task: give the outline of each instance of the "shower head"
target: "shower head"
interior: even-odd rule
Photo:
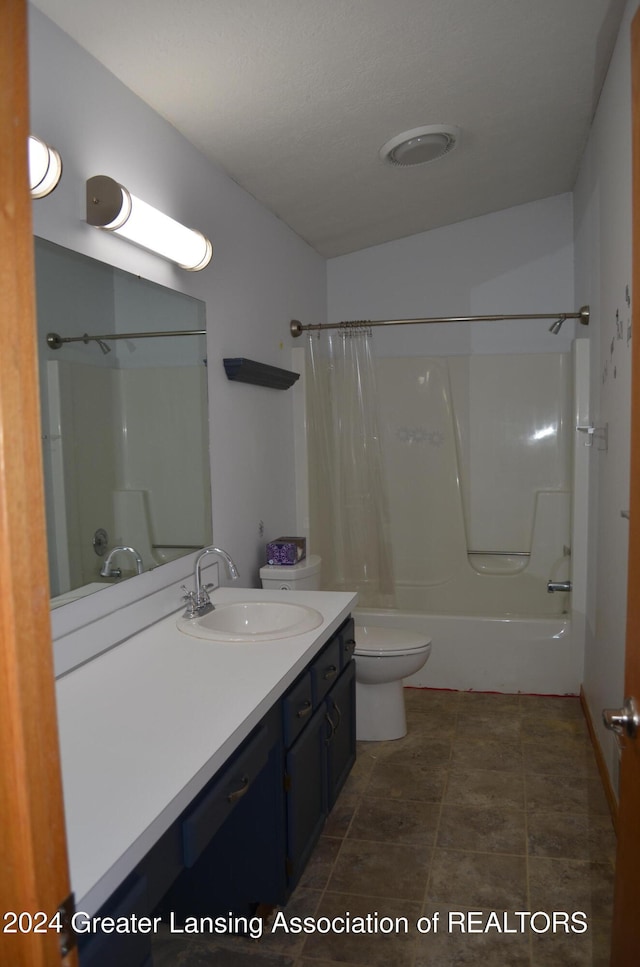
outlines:
[[[555,321],[549,328],[549,332],[554,334],[558,334],[565,320],[564,315]]]
[[[96,337],[95,340],[98,344],[103,354],[107,354],[111,352],[111,348],[106,342],[101,339]]]

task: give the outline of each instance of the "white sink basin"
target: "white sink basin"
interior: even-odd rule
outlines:
[[[293,603],[262,601],[248,601],[217,604],[212,612],[200,617],[190,618],[181,617],[177,622],[178,629],[184,633],[193,637],[225,642],[259,642],[294,636],[308,632],[320,626],[323,621],[322,614],[313,608]]]

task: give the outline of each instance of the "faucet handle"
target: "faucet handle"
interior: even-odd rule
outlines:
[[[195,590],[190,590],[183,584],[180,589],[185,592],[182,600],[187,602],[187,607],[183,615],[185,617],[194,617],[198,612],[197,594],[196,594]]]

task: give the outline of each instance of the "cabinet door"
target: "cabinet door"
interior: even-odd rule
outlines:
[[[81,934],[79,942],[79,959],[81,967],[137,967],[151,963],[151,936],[142,932],[122,933],[98,933],[92,934]],[[147,879],[132,874],[99,911],[100,917],[127,918],[148,916],[150,912],[147,905]],[[85,924],[84,918],[80,915],[79,925]]]
[[[320,835],[327,813],[326,780],[326,746],[327,728],[325,703],[322,703],[286,756],[286,769],[285,785],[287,796],[287,870],[290,889],[295,886]]]
[[[155,912],[166,918],[173,912],[177,923],[181,923],[189,916],[218,916],[231,912],[240,916],[250,915],[257,903],[276,904],[282,901],[286,888],[283,857],[285,849],[284,798],[282,787],[282,744],[281,711],[278,703],[265,717],[240,750],[219,772],[177,822],[183,845],[182,870],[158,904]]]
[[[341,789],[355,761],[356,755],[355,694],[355,661],[350,661],[341,676],[327,696],[326,701],[329,730],[327,741],[327,766],[328,810],[332,808]]]

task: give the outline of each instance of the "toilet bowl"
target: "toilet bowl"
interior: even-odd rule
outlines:
[[[403,687],[403,680],[418,671],[427,662],[431,649],[431,640],[424,635],[396,628],[355,625],[356,647],[354,653],[356,663],[356,739],[366,741],[380,741],[401,738],[407,731]],[[259,572],[263,588],[278,590],[317,590],[320,586],[321,558],[316,555],[311,555],[295,565],[264,565]]]
[[[356,736],[358,740],[377,741],[397,739],[405,735],[407,730],[403,688],[403,680],[418,671],[427,661],[431,651],[431,641],[422,634],[391,627],[356,626],[355,631],[356,644],[354,655],[356,662]]]

